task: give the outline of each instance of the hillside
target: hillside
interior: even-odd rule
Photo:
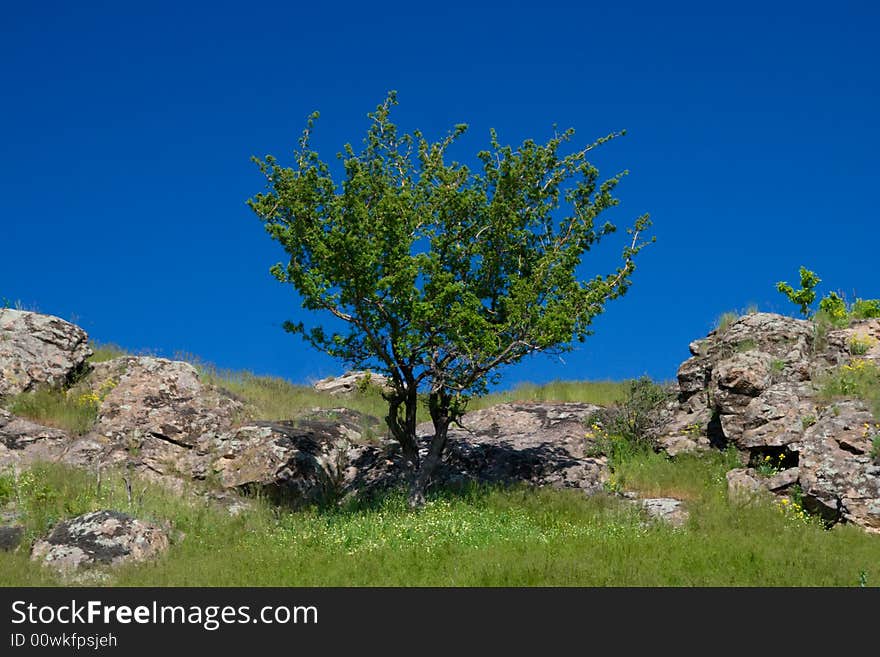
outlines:
[[[838,327],[759,312],[736,318],[694,343],[673,390],[647,382],[557,382],[478,399],[450,435],[449,451],[434,479],[430,501],[423,511],[408,512],[400,492],[407,466],[382,422],[383,400],[375,381],[339,395],[248,373],[221,372],[203,364],[127,354],[121,349],[91,345],[83,329],[55,317],[8,309],[0,311],[0,542],[0,584],[88,580],[111,584],[173,585],[418,584],[695,584],[873,584],[880,551],[880,504],[877,403],[880,320],[852,320]],[[220,572],[224,544],[259,565],[243,572]],[[427,549],[439,563],[429,565],[416,556]],[[360,564],[355,572],[343,564],[354,554]],[[429,437],[430,424],[422,424],[418,435]],[[835,552],[850,555],[847,561],[828,557]]]

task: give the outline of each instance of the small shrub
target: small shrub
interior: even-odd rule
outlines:
[[[880,299],[874,299],[868,300],[856,299],[851,308],[850,314],[853,319],[863,319],[880,318]]]
[[[826,317],[836,326],[847,325],[849,322],[849,315],[845,300],[835,292],[831,292],[819,302],[819,311]]]
[[[780,472],[784,469],[784,465],[785,455],[781,453],[774,457],[770,455],[766,455],[756,464],[755,468],[759,475],[767,477],[770,477]]]
[[[875,340],[869,336],[860,336],[856,335],[851,338],[848,345],[849,350],[852,355],[857,356],[864,355],[876,344],[876,340]]]
[[[752,339],[747,339],[740,342],[736,344],[736,351],[740,353],[748,352],[754,350],[757,346],[757,342]]]
[[[770,368],[773,373],[779,373],[783,372],[786,366],[786,362],[781,359],[773,359],[770,364]]]
[[[740,316],[737,312],[729,311],[722,314],[718,319],[716,323],[715,331],[718,335],[724,333],[733,323],[739,319]]]
[[[647,375],[630,382],[624,399],[616,404],[595,414],[591,420],[591,427],[599,439],[612,461],[619,461],[636,452],[655,449],[655,433],[658,423],[658,409],[671,398],[671,393],[668,388],[654,383]]]
[[[815,416],[809,415],[802,418],[802,426],[804,430],[816,424],[817,420]]]
[[[796,290],[788,283],[781,281],[777,283],[776,288],[779,292],[783,294],[793,303],[799,306],[801,314],[805,317],[810,317],[810,307],[815,300],[816,296],[815,288],[821,280],[815,273],[801,266],[799,270],[801,288]]]

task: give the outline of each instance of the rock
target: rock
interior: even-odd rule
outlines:
[[[751,468],[738,468],[730,470],[726,474],[728,496],[730,499],[743,500],[749,499],[762,490],[763,486],[756,471]]]
[[[586,422],[601,408],[590,404],[535,402],[531,403],[506,403],[465,414],[461,421],[462,427],[450,427],[447,455],[435,474],[435,482],[451,485],[473,482],[482,483],[522,483],[559,488],[577,488],[589,492],[601,491],[610,474],[605,456],[594,456],[596,444],[586,438]],[[429,422],[418,426],[416,431],[427,440],[433,431]]]
[[[768,456],[785,464],[786,470],[764,478],[753,468],[734,469],[727,476],[730,497],[741,497],[764,491],[786,496],[795,484],[801,488],[805,507],[829,520],[850,522],[880,532],[880,466],[871,455],[871,438],[880,432],[880,424],[863,402],[851,399],[829,404],[818,396],[822,378],[831,368],[850,363],[855,357],[880,363],[880,319],[856,321],[846,328],[828,331],[823,338],[812,322],[765,313],[756,313],[738,319],[722,332],[715,331],[690,345],[691,356],[678,368],[679,393],[677,401],[663,411],[663,427],[657,441],[671,455],[731,444],[739,450],[744,463],[757,464]]]
[[[0,526],[0,551],[13,551],[18,548],[24,535],[24,527],[17,525],[10,526]]]
[[[45,564],[63,573],[70,573],[80,569],[98,566],[115,566],[126,563],[143,561],[159,555],[170,547],[167,532],[156,526],[117,511],[102,510],[87,514],[59,523],[47,537],[36,541],[31,552],[31,559]]]
[[[7,309],[0,309],[0,397],[8,396],[31,390],[43,385],[58,386],[70,381],[85,368],[87,358],[92,354],[85,331],[78,327],[57,317],[30,312]]]
[[[256,422],[217,437],[211,467],[223,487],[247,490],[260,490],[274,499],[295,507],[335,501],[346,495],[363,493],[377,474],[372,468],[381,459],[382,450],[368,437],[379,429],[379,420],[347,409],[335,409],[331,411],[319,411],[295,421],[277,422]],[[386,440],[385,447],[391,449]]]
[[[383,427],[377,419],[337,408],[329,413],[317,414],[292,422],[260,422],[243,426],[219,438],[213,470],[226,488],[259,489],[275,498],[297,506],[368,495],[405,482],[407,467],[398,444],[379,434]],[[472,483],[524,483],[561,488],[576,488],[589,492],[601,491],[609,473],[605,457],[592,456],[583,423],[600,408],[589,404],[522,403],[501,405],[465,414],[462,426],[450,429],[446,455],[432,477],[435,485],[460,486]],[[423,457],[427,452],[432,430],[430,422],[417,426]]]
[[[93,389],[105,391],[94,430],[76,445],[74,450],[84,462],[120,463],[125,459],[150,478],[167,479],[172,478],[199,479],[204,477],[205,457],[211,449],[217,436],[230,430],[244,412],[243,404],[202,383],[195,368],[188,363],[148,357],[124,357],[97,364],[89,379]]]
[[[870,437],[877,429],[877,421],[863,402],[856,400],[840,401],[823,410],[816,423],[806,430],[800,453],[800,484],[803,490],[805,506],[811,511],[820,513],[830,520],[844,520],[874,531],[880,531],[880,467],[870,455],[871,447]]]
[[[798,482],[799,476],[799,467],[785,469],[769,477],[762,476],[753,468],[737,468],[729,471],[726,475],[729,499],[747,499],[762,491],[767,492],[780,492],[788,490],[792,485]]]
[[[366,371],[350,371],[339,377],[328,377],[320,380],[313,384],[313,388],[320,392],[325,392],[332,395],[342,395],[351,393],[359,390],[360,386],[369,384],[377,387],[381,389],[390,389],[390,383],[388,378],[382,375]]]
[[[31,463],[36,461],[57,460],[61,458],[68,446],[71,439],[69,435],[62,430],[43,426],[25,419],[17,417],[0,408],[0,469],[16,464]]]
[[[675,527],[683,527],[687,522],[689,518],[689,513],[684,506],[683,501],[675,498],[646,498],[637,500],[650,519],[667,523]]]

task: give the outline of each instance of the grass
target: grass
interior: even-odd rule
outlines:
[[[851,363],[839,367],[824,377],[820,383],[820,397],[827,401],[831,401],[842,398],[855,397],[866,401],[871,405],[875,417],[880,418],[880,367],[870,361],[856,358]]]
[[[197,366],[203,381],[229,392],[246,402],[251,408],[251,419],[284,419],[294,417],[314,408],[332,408],[345,407],[382,419],[388,413],[388,407],[377,387],[370,387],[365,391],[336,396],[314,390],[311,386],[294,384],[283,378],[256,375],[249,372],[222,370],[192,359]],[[555,381],[544,385],[524,383],[508,391],[498,392],[470,400],[467,410],[477,410],[505,402],[522,401],[584,402],[600,405],[607,405],[623,399],[628,382],[602,381]],[[429,421],[427,409],[420,405],[418,421]]]
[[[623,400],[629,383],[625,381],[554,381],[543,385],[523,383],[508,391],[495,392],[471,401],[467,407],[471,410],[477,410],[501,403],[517,401],[535,401],[580,402],[605,406]]]
[[[5,400],[5,408],[15,415],[29,419],[40,424],[64,430],[75,435],[83,435],[93,427],[97,419],[98,410],[97,399],[87,394],[76,394],[74,389],[71,394],[64,390],[49,388],[45,388],[34,391],[22,393]]]
[[[156,522],[168,521],[185,536],[174,540],[168,555],[154,562],[118,569],[107,584],[122,586],[765,586],[858,586],[861,570],[871,586],[880,581],[880,538],[846,525],[825,531],[818,523],[788,515],[780,506],[759,500],[747,506],[727,503],[724,472],[731,464],[730,453],[672,460],[650,453],[634,455],[615,472],[628,488],[652,495],[677,495],[687,500],[692,519],[682,530],[645,522],[635,509],[610,496],[585,497],[575,492],[525,489],[474,489],[461,495],[435,491],[424,511],[409,511],[403,494],[394,493],[373,504],[324,511],[281,512],[258,500],[251,511],[233,517],[220,510],[147,485],[141,503],[131,509],[119,474],[105,474],[100,491],[94,474],[55,465],[39,465],[17,479],[0,477],[0,494],[17,500],[26,513],[27,541],[44,532],[60,518],[101,508],[116,508]],[[50,585],[59,583],[48,570],[29,561],[25,549],[0,555],[0,586]],[[229,568],[230,554],[249,568]]]
[[[88,362],[93,364],[103,362],[117,358],[133,355],[131,352],[113,343],[101,343],[89,342],[93,352],[92,356],[89,357]]]

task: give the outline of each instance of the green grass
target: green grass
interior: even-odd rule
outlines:
[[[89,357],[88,362],[93,363],[99,363],[121,357],[134,355],[131,352],[113,343],[100,343],[90,342],[90,346],[94,353]]]
[[[601,405],[608,405],[622,400],[628,388],[628,381],[561,381],[557,380],[543,385],[523,383],[508,391],[494,392],[482,397],[473,399],[468,405],[468,409],[477,410],[501,403],[517,401],[535,401],[580,402]]]
[[[169,522],[185,536],[174,541],[168,554],[155,562],[118,569],[108,584],[123,586],[668,586],[858,586],[860,570],[865,572],[869,585],[880,583],[880,538],[847,525],[830,530],[785,514],[777,505],[759,501],[746,506],[726,502],[724,475],[732,456],[720,453],[707,458],[688,457],[674,462],[655,454],[635,455],[615,473],[631,488],[658,495],[675,494],[687,499],[692,518],[682,530],[645,522],[634,509],[607,495],[588,498],[576,492],[524,489],[474,489],[463,495],[434,493],[423,511],[410,512],[402,494],[392,494],[376,503],[327,511],[284,512],[255,500],[254,510],[235,516],[148,485],[133,511],[148,520]],[[17,483],[6,476],[6,500],[18,497],[27,514],[28,541],[61,518],[101,508],[130,509],[120,476],[105,473],[100,493],[93,473],[42,464]],[[14,553],[0,553],[0,586],[56,584],[49,571],[29,561],[24,549]],[[248,568],[230,568],[230,555]]]
[[[283,378],[256,375],[249,372],[222,370],[191,359],[197,366],[203,381],[229,392],[248,403],[251,408],[251,419],[282,419],[295,417],[315,408],[332,408],[345,407],[382,419],[388,413],[388,407],[377,388],[373,387],[365,391],[336,396],[316,391],[310,386],[294,384]],[[468,404],[468,410],[477,410],[501,403],[515,401],[538,401],[581,402],[606,405],[622,400],[629,382],[601,381],[556,381],[543,385],[524,383],[508,391],[498,392],[470,400]],[[429,421],[427,409],[420,405],[419,412],[419,421]]]
[[[98,408],[95,398],[79,395],[74,391],[70,394],[63,390],[46,388],[13,396],[4,401],[5,408],[15,415],[26,418],[43,425],[58,428],[76,435],[85,434],[93,427],[97,419]]]
[[[837,399],[855,397],[867,401],[871,406],[875,417],[880,418],[880,367],[870,361],[861,359],[854,359],[851,363],[838,367],[820,380],[820,397],[829,402]]]

